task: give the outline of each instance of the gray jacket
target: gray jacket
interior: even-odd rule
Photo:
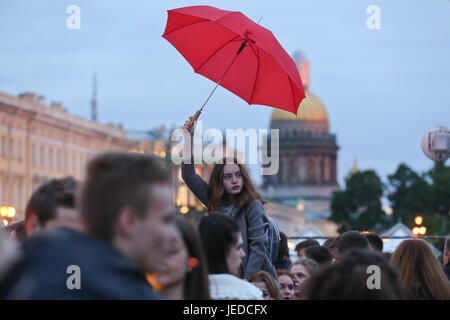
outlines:
[[[233,213],[230,217],[238,223],[240,227],[243,241],[243,249],[246,255],[243,259],[241,265],[243,277],[248,280],[254,273],[260,271],[265,271],[271,274],[277,281],[277,276],[273,265],[270,258],[270,253],[268,234],[269,222],[262,203],[260,200],[256,200],[250,205],[248,205]],[[182,163],[182,177],[189,188],[194,194],[204,205],[208,206],[208,184],[200,176],[196,174],[195,169],[193,164],[186,164]]]

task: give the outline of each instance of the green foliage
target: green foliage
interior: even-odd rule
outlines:
[[[393,216],[389,217],[382,211],[380,199],[383,195],[383,184],[373,169],[355,173],[346,178],[346,189],[335,193],[331,203],[331,220],[340,224],[339,233],[349,230],[371,230],[375,232],[379,232],[400,221],[411,228],[415,226],[414,218],[419,215],[423,217],[423,224],[427,229],[427,235],[445,235],[450,233],[450,167],[438,161],[429,171],[419,174],[405,164],[400,164],[394,174],[388,176],[388,185],[386,186],[387,196],[393,210]]]
[[[372,230],[376,232],[381,231],[388,223],[384,212],[381,207],[381,197],[383,193],[383,186],[381,181],[375,171],[371,170],[367,170],[362,172],[357,172],[346,178],[346,189],[335,193],[331,205],[331,212],[332,210],[331,220],[339,223],[341,227],[337,230],[342,233],[348,230]]]
[[[415,226],[414,217],[421,215],[424,219],[423,225],[427,227],[427,234],[440,235],[446,235],[450,230],[449,218],[450,210],[450,168],[443,163],[435,163],[434,167],[430,170],[420,175],[415,172],[405,164],[400,164],[395,173],[388,177],[389,183],[389,191],[388,196],[393,210],[394,222],[399,219],[406,225],[411,228]]]

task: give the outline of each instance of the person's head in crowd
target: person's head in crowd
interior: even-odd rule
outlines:
[[[392,252],[382,252],[381,255],[388,261],[390,261],[392,254]]]
[[[177,218],[176,223],[177,227],[180,232],[180,239],[173,247],[170,255],[167,259],[161,272],[157,273],[156,281],[162,288],[161,295],[168,299],[179,300],[206,300],[210,299],[209,293],[208,276],[206,262],[200,240],[197,232],[187,220],[182,218]]]
[[[295,250],[297,252],[297,256],[299,259],[304,258],[306,258],[305,252],[306,248],[310,247],[311,246],[316,246],[320,245],[317,240],[312,239],[308,239],[301,242],[300,242],[296,245]]]
[[[220,208],[225,204],[227,205],[231,203],[240,208],[251,203],[257,199],[262,200],[262,199],[244,165],[239,163],[236,158],[229,159],[225,157],[222,162],[215,164],[212,170],[208,186],[208,211],[220,211]]]
[[[336,245],[339,239],[340,239],[340,234],[339,236],[328,239],[328,240],[332,240],[327,244],[327,247],[330,251],[333,257],[332,262],[333,264],[336,260],[337,253]]]
[[[278,250],[278,254],[277,259],[274,263],[274,267],[277,269],[283,269],[287,270],[289,267],[291,263],[290,259],[288,243],[286,234],[280,231],[280,240]]]
[[[263,298],[266,300],[280,300],[280,293],[276,282],[273,278],[268,272],[264,271],[259,271],[252,276],[248,281],[261,290],[263,294]]]
[[[324,267],[306,281],[304,287],[304,294],[306,299],[311,300],[394,300],[403,299],[404,297],[396,272],[382,256],[376,252],[363,249],[352,249],[335,263]],[[372,267],[377,266],[379,269]]]
[[[88,234],[93,237],[109,243],[141,270],[148,273],[158,272],[163,265],[178,234],[174,221],[175,208],[173,203],[170,171],[166,163],[156,157],[142,154],[106,153],[96,157],[88,163],[86,180],[82,189],[80,212]]]
[[[401,242],[392,255],[390,260],[393,267],[398,271],[400,280],[409,298],[414,299],[450,300],[450,284],[436,257],[430,247],[425,241],[418,239],[409,239]]]
[[[327,239],[326,239],[324,243],[323,242],[323,246],[328,247],[326,248],[330,249],[329,247],[332,242],[333,244],[333,240],[334,241],[336,237],[331,237]]]
[[[367,233],[369,234],[364,234],[364,235],[369,243],[369,248],[376,251],[381,252],[383,251],[383,242],[380,237],[376,234],[372,233]]]
[[[279,244],[278,255],[277,260],[284,259],[289,259],[289,251],[288,242],[286,234],[280,231],[280,240]]]
[[[335,258],[337,259],[341,258],[343,254],[352,249],[369,249],[369,243],[364,235],[356,231],[347,231],[339,236],[336,241],[336,247],[334,253]]]
[[[304,298],[303,291],[304,284],[307,279],[319,269],[318,263],[310,259],[299,259],[293,263],[290,268],[290,273],[295,276],[294,286],[295,296],[299,299]]]
[[[22,244],[26,241],[27,237],[25,226],[25,221],[23,220],[18,222],[14,223],[9,226],[9,237],[10,239],[19,243]]]
[[[294,285],[295,279],[294,275],[290,272],[286,270],[276,270],[279,283],[281,288],[280,291],[281,299],[284,300],[293,300],[294,298]]]
[[[446,237],[444,248],[443,257],[443,265],[446,266],[449,264],[450,264],[450,235]]]
[[[324,246],[311,246],[306,249],[305,252],[307,259],[308,259],[315,261],[321,268],[323,266],[331,263],[333,259],[333,256],[328,248]]]
[[[38,230],[66,227],[79,231],[83,230],[78,211],[76,208],[76,195],[79,185],[78,181],[71,177],[66,177],[59,179],[53,179],[39,186],[34,192],[28,202],[25,211],[25,225],[26,233],[28,237]]]
[[[222,214],[215,212],[211,212],[207,216],[203,216],[200,220],[199,227],[199,231],[210,274],[229,274],[238,275],[241,262],[245,255],[242,246],[243,242],[239,224],[230,218]]]

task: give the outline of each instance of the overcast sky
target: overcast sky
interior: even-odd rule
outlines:
[[[420,145],[421,138],[427,129],[437,125],[450,126],[450,0],[348,1],[253,0],[191,1],[150,0],[116,1],[111,0],[33,1],[0,1],[0,91],[15,95],[27,91],[47,96],[47,101],[60,101],[73,114],[89,118],[93,72],[97,73],[99,122],[122,123],[126,129],[146,130],[161,125],[178,126],[201,105],[213,86],[212,82],[197,74],[175,49],[161,36],[165,27],[168,9],[192,5],[212,5],[227,10],[240,11],[256,22],[262,15],[261,25],[271,30],[288,53],[301,49],[310,61],[310,90],[324,103],[328,112],[331,132],[336,133],[339,146],[338,169],[340,185],[356,159],[361,169],[375,169],[384,181],[403,161],[418,171],[425,171],[433,165],[423,154]],[[223,88],[219,88],[208,104],[202,116],[205,128],[249,128],[268,129],[272,107],[250,106]],[[81,8],[81,30],[70,30],[66,27],[67,7],[73,4]],[[365,11],[369,5],[379,5],[381,16],[381,30],[369,30],[365,23],[370,15]],[[257,171],[253,170],[254,177],[259,182]]]

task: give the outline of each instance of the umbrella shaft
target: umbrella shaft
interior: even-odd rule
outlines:
[[[244,48],[246,46],[247,40],[245,40],[237,52],[235,56],[227,68],[222,76],[216,84],[216,85],[204,103],[200,109],[200,111],[202,111],[204,107],[211,97],[221,82],[222,81],[237,58],[238,56]]]

